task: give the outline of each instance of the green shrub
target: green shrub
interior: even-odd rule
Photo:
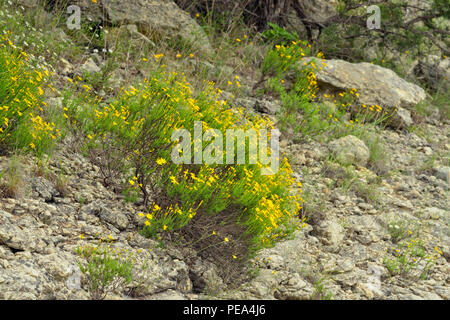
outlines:
[[[227,239],[245,242],[253,250],[268,246],[292,233],[302,222],[296,218],[302,204],[300,185],[296,185],[287,159],[282,160],[278,172],[272,175],[261,175],[262,164],[215,165],[199,164],[186,165],[173,163],[170,156],[176,143],[170,140],[175,129],[193,129],[195,121],[202,121],[204,133],[210,127],[225,133],[227,129],[236,128],[258,130],[272,127],[270,120],[258,117],[250,118],[241,110],[237,112],[227,106],[226,102],[217,98],[220,93],[210,82],[195,97],[183,76],[160,69],[151,74],[142,84],[122,89],[120,94],[109,102],[88,107],[84,104],[70,104],[66,113],[73,124],[84,129],[88,150],[98,155],[106,155],[110,149],[115,153],[105,156],[107,162],[112,162],[120,172],[127,192],[138,191],[143,197],[147,212],[141,214],[143,218],[143,235],[154,236],[178,230],[204,218],[210,222],[198,239],[216,232],[221,244]],[[244,251],[230,251],[228,258],[243,258]],[[230,225],[235,225],[234,230],[241,230],[233,237],[229,236]],[[246,160],[250,156],[247,149]],[[195,148],[193,140],[190,147]]]
[[[298,34],[295,32],[289,32],[285,29],[281,27],[276,24],[272,23],[269,22],[270,29],[266,30],[263,34],[265,38],[269,41],[280,44],[284,44],[287,42],[294,42],[298,40],[299,38]]]
[[[49,76],[49,71],[31,67],[28,55],[13,44],[9,37],[9,32],[4,35],[0,35],[0,153],[4,153],[10,151],[18,149],[32,150],[39,156],[49,149],[54,141],[58,138],[60,134],[54,123],[45,121],[45,111],[46,105],[43,99],[45,83]]]
[[[87,276],[88,289],[92,299],[97,300],[103,300],[109,292],[110,293],[133,280],[132,271],[133,269],[132,254],[129,254],[123,250],[114,249],[111,245],[112,241],[103,242],[100,240],[98,245],[77,246],[76,252],[82,259],[78,264],[81,272]]]
[[[384,258],[383,261],[391,276],[400,275],[404,275],[417,276],[422,279],[426,279],[433,267],[437,258],[443,253],[435,246],[434,253],[430,253],[420,239],[415,238],[406,243],[400,243],[396,248],[392,247],[386,251],[390,254]]]

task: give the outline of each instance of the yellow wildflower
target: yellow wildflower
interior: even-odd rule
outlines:
[[[156,161],[158,165],[162,165],[168,162],[164,159],[162,158],[158,158],[160,159],[156,159],[158,160]]]

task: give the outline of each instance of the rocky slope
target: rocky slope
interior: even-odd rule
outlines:
[[[136,254],[134,280],[124,288],[108,294],[107,299],[414,299],[450,299],[450,268],[449,197],[450,169],[448,159],[450,148],[450,124],[434,107],[431,114],[415,122],[412,116],[414,106],[426,98],[423,89],[405,81],[389,70],[368,64],[359,65],[335,60],[317,76],[325,93],[331,88],[350,89],[357,87],[362,103],[377,104],[397,109],[400,124],[390,128],[377,128],[383,152],[375,159],[371,159],[371,146],[351,135],[330,142],[319,142],[312,139],[301,144],[285,138],[280,145],[290,159],[297,177],[303,184],[306,202],[304,213],[307,218],[307,227],[295,233],[295,238],[280,242],[273,248],[263,250],[250,262],[248,281],[227,287],[214,264],[199,257],[191,249],[168,242],[163,246],[157,241],[145,238],[137,232],[139,206],[126,202],[123,197],[103,186],[99,169],[75,150],[70,137],[63,141],[43,172],[33,159],[20,157],[18,167],[23,188],[16,198],[0,198],[0,299],[89,299],[84,276],[79,272],[76,246],[97,242],[99,238],[112,238],[116,247]],[[389,268],[385,259],[394,259],[401,240],[410,241],[420,240],[432,262],[429,272],[421,279],[417,272],[425,267],[426,259],[415,263],[416,269],[396,275]],[[72,63],[65,60],[55,66],[59,79],[82,70],[98,71],[104,62],[99,55],[90,52],[80,63]],[[270,102],[253,96],[241,96],[235,101],[253,111],[276,115],[280,101]],[[181,12],[188,22],[175,25],[171,31],[189,37],[191,29],[199,27],[191,18]],[[151,24],[147,16],[137,16],[128,30],[145,37],[141,20]],[[17,159],[0,157],[0,170],[10,169]],[[242,75],[242,84],[250,86],[257,82],[256,76]],[[202,33],[201,50],[207,54],[212,50]],[[118,87],[123,79],[120,73],[130,71],[119,67],[115,72]],[[60,106],[60,98],[57,92],[48,102]],[[108,15],[112,19],[121,19],[120,10],[114,10],[117,15]],[[180,23],[177,13],[168,20]],[[56,178],[60,173],[65,177],[63,183]],[[98,12],[91,12],[92,19],[98,18]],[[160,28],[155,21],[150,27]]]
[[[137,280],[124,292],[140,298],[187,298],[200,299],[199,290],[219,298],[290,299],[310,299],[318,291],[314,286],[323,277],[327,293],[331,292],[334,299],[448,299],[450,294],[449,285],[449,218],[448,202],[449,168],[436,165],[424,170],[423,165],[434,153],[448,152],[449,125],[426,123],[425,127],[432,137],[431,142],[413,133],[384,130],[381,136],[390,153],[390,171],[394,173],[369,187],[371,193],[377,193],[375,202],[333,186],[333,181],[343,168],[338,165],[330,167],[326,160],[330,152],[327,144],[287,145],[285,149],[292,154],[299,179],[304,182],[305,192],[310,191],[318,206],[311,209],[312,220],[308,222],[308,227],[297,233],[295,239],[281,242],[275,248],[263,250],[253,262],[253,268],[258,270],[256,278],[237,289],[226,291],[212,264],[199,260],[193,268],[183,261],[183,250],[173,248],[161,249],[155,241],[144,238],[136,233],[134,225],[138,209],[102,186],[98,170],[79,154],[63,151],[49,163],[54,172],[69,172],[64,198],[51,181],[34,173],[35,165],[32,161],[21,163],[27,188],[20,199],[3,199],[0,203],[0,275],[1,299],[88,299],[88,292],[75,285],[80,275],[74,250],[78,244],[111,235],[119,246],[133,251],[148,250],[149,269],[136,269]],[[382,259],[389,254],[385,251],[396,245],[389,226],[406,222],[431,250],[437,246],[443,251],[427,280],[418,281],[414,278],[396,276],[390,277]],[[366,185],[377,175],[363,166],[356,165],[355,173]],[[0,162],[2,168],[7,167],[9,159],[3,157]],[[112,295],[108,298],[131,298],[125,295]],[[86,237],[82,240],[78,239],[80,234]]]

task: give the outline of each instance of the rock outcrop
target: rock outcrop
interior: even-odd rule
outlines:
[[[298,4],[305,16],[305,19],[319,23],[321,23],[325,21],[336,14],[336,9],[337,1],[335,0],[328,1],[320,0],[297,0]]]
[[[94,4],[91,0],[77,0],[72,3],[78,5],[81,9],[82,14],[90,21],[100,23],[104,21],[115,25],[130,24],[134,24],[138,27],[138,31],[146,36],[151,35],[158,38],[173,37],[179,37],[189,42],[197,48],[208,54],[213,50],[206,35],[203,30],[187,13],[182,10],[171,0],[130,0],[126,1],[116,0],[101,0]]]
[[[410,111],[418,104],[422,102],[426,99],[426,93],[422,88],[401,78],[393,71],[377,65],[365,62],[357,63],[352,63],[341,60],[321,60],[314,58],[304,58],[302,63],[316,61],[316,68],[313,70],[317,78],[320,89],[333,92],[357,89],[358,103],[370,106],[380,105],[390,114],[390,122],[394,127],[405,128],[413,124]]]
[[[408,82],[400,77],[392,70],[373,64],[365,62],[357,63],[352,63],[341,60],[323,60],[324,65],[318,60],[317,64],[318,68],[314,70],[320,87],[330,87],[341,90],[347,90],[356,89],[359,96],[358,98],[361,103],[368,105],[376,105],[385,106],[391,108],[401,108],[410,109],[426,99],[425,91],[417,85]],[[315,58],[305,58],[302,62],[308,62]]]
[[[329,146],[331,152],[338,162],[342,163],[343,165],[356,164],[360,165],[365,166],[370,156],[370,152],[365,143],[356,137],[351,135],[346,136],[331,142]]]

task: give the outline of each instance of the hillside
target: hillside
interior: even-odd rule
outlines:
[[[274,16],[249,4],[245,12],[223,0],[209,8],[209,1],[91,1],[0,0],[0,300],[132,299],[168,300],[172,299],[357,300],[448,300],[450,296],[450,235],[449,231],[450,135],[449,81],[450,65],[446,40],[437,36],[448,34],[448,1],[428,1],[420,9],[409,11],[406,27],[396,24],[403,41],[375,32],[355,41],[345,38],[339,11],[338,1],[286,1],[285,15]],[[419,40],[413,29],[417,19],[423,37],[416,44],[404,39]],[[432,22],[420,18],[425,9],[433,12]]]

